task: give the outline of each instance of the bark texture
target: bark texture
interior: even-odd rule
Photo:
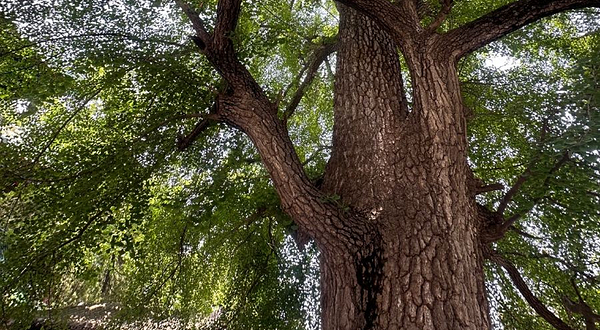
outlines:
[[[449,58],[430,50],[415,48],[408,62],[413,72],[414,103],[410,113],[404,96],[396,43],[373,19],[340,4],[340,45],[336,75],[334,150],[325,177],[325,193],[337,196],[367,223],[371,225],[375,233],[368,245],[353,246],[349,254],[342,254],[322,248],[323,258],[322,267],[323,329],[484,329],[490,327],[483,277],[483,256],[478,241],[479,227],[475,205],[468,189],[469,169],[466,162],[465,122],[454,64]]]
[[[228,84],[229,88],[218,96],[215,109],[208,119],[225,122],[245,132],[254,143],[280,197],[282,206],[303,231],[314,239],[321,252],[322,329],[490,329],[490,320],[485,290],[483,266],[485,257],[493,258],[489,243],[502,238],[507,228],[501,212],[489,210],[475,203],[475,195],[483,190],[476,182],[467,163],[466,121],[456,65],[460,57],[530,22],[563,10],[587,6],[600,6],[600,0],[517,1],[445,34],[435,32],[452,9],[452,1],[448,0],[431,25],[422,27],[416,0],[393,2],[386,0],[339,0],[340,24],[335,87],[333,149],[321,189],[314,186],[306,176],[287,132],[286,120],[299,100],[279,118],[278,101],[272,102],[236,56],[229,34],[235,29],[241,0],[219,0],[215,30],[209,33],[199,15],[182,0],[175,0],[190,19],[195,30],[194,42]],[[410,107],[405,95],[398,50],[403,54],[411,78],[412,94]],[[560,324],[547,313],[541,313],[551,324]],[[316,68],[325,53],[315,55]]]

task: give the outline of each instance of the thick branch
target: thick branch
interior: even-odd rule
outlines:
[[[214,44],[217,49],[224,49],[227,47],[234,47],[230,37],[235,30],[238,21],[241,8],[241,0],[221,0],[218,2],[217,15],[217,20],[214,33],[215,38],[214,40]]]
[[[528,24],[548,16],[561,12],[572,9],[588,7],[600,7],[600,0],[522,0],[513,2],[487,14],[475,20],[449,32],[447,37],[453,45],[455,55],[457,59],[466,55],[477,49],[482,47]]]
[[[315,239],[323,244],[332,245],[331,249],[339,250],[350,246],[372,234],[373,230],[367,228],[365,223],[347,215],[334,204],[326,202],[322,192],[315,187],[306,175],[289,136],[286,125],[278,116],[277,105],[271,102],[262,88],[243,64],[237,58],[230,35],[235,28],[240,11],[240,0],[219,0],[217,19],[214,37],[208,35],[198,15],[183,0],[175,0],[192,22],[197,33],[196,42],[209,62],[227,83],[227,91],[218,97],[216,112],[220,120],[245,132],[255,145],[279,195],[283,210],[290,215],[295,222]],[[198,132],[204,130],[208,123],[201,122],[197,128]]]
[[[492,261],[505,269],[516,287],[531,307],[543,318],[555,328],[561,330],[573,330],[573,329],[548,309],[530,290],[517,268],[510,262],[494,251],[492,251],[488,257]]]

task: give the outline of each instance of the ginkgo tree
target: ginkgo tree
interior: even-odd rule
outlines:
[[[546,329],[594,329],[599,319],[600,237],[600,112],[600,46],[598,0],[442,1],[401,0],[287,1],[3,1],[1,60],[2,135],[0,164],[2,191],[2,316],[5,326],[27,325],[27,316],[45,310],[51,319],[61,306],[100,299],[116,302],[128,317],[199,317],[215,328],[430,329]]]

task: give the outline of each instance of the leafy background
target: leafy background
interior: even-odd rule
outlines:
[[[235,329],[314,329],[318,327],[318,253],[312,244],[298,248],[296,227],[279,207],[277,196],[249,140],[239,132],[223,125],[214,125],[185,151],[177,150],[177,139],[188,134],[211,107],[216,93],[226,86],[188,39],[192,33],[182,13],[169,1],[3,1],[0,7],[0,275],[2,323],[22,328],[41,315],[60,318],[60,311],[67,306],[105,302],[119,305],[122,320],[179,318],[183,320],[218,320],[213,326]],[[535,294],[555,312],[574,326],[584,327],[582,317],[564,311],[562,295],[576,301],[578,292],[593,309],[600,310],[600,208],[600,91],[600,41],[598,11],[582,10],[547,18],[510,35],[461,61],[460,68],[465,103],[471,113],[469,121],[470,162],[476,175],[487,183],[502,183],[506,189],[479,196],[479,202],[497,208],[505,192],[525,173],[526,181],[506,211],[521,218],[496,248],[520,269]],[[337,12],[332,1],[283,1],[246,2],[234,38],[239,57],[282,110],[290,102],[313,51],[337,34]],[[322,66],[289,123],[291,137],[310,177],[317,181],[322,174],[331,148],[333,78],[336,58],[333,54]],[[503,270],[489,263],[487,272],[492,313],[497,329],[550,329],[524,302]],[[509,1],[459,1],[441,31],[458,26]],[[213,21],[217,1],[205,1],[196,7],[207,22]],[[435,1],[427,2],[433,10],[440,5]]]

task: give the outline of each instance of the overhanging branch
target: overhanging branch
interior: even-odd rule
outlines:
[[[454,49],[454,54],[457,59],[462,57],[526,25],[545,17],[567,10],[588,7],[600,7],[600,0],[519,0],[511,3],[489,13],[473,21],[451,31],[447,33],[446,38],[448,38]]]
[[[37,164],[42,156],[52,145],[56,140],[60,134],[66,127],[81,111],[85,109],[90,102],[99,95],[102,90],[102,87],[92,93],[82,101],[69,117],[63,123],[53,134],[49,140],[39,153],[38,153],[30,165],[33,166]]]
[[[539,315],[543,318],[555,328],[559,330],[575,330],[568,325],[548,309],[533,293],[529,288],[519,271],[513,264],[495,251],[491,251],[488,256],[490,260],[505,269],[516,287],[527,302],[536,312]]]

